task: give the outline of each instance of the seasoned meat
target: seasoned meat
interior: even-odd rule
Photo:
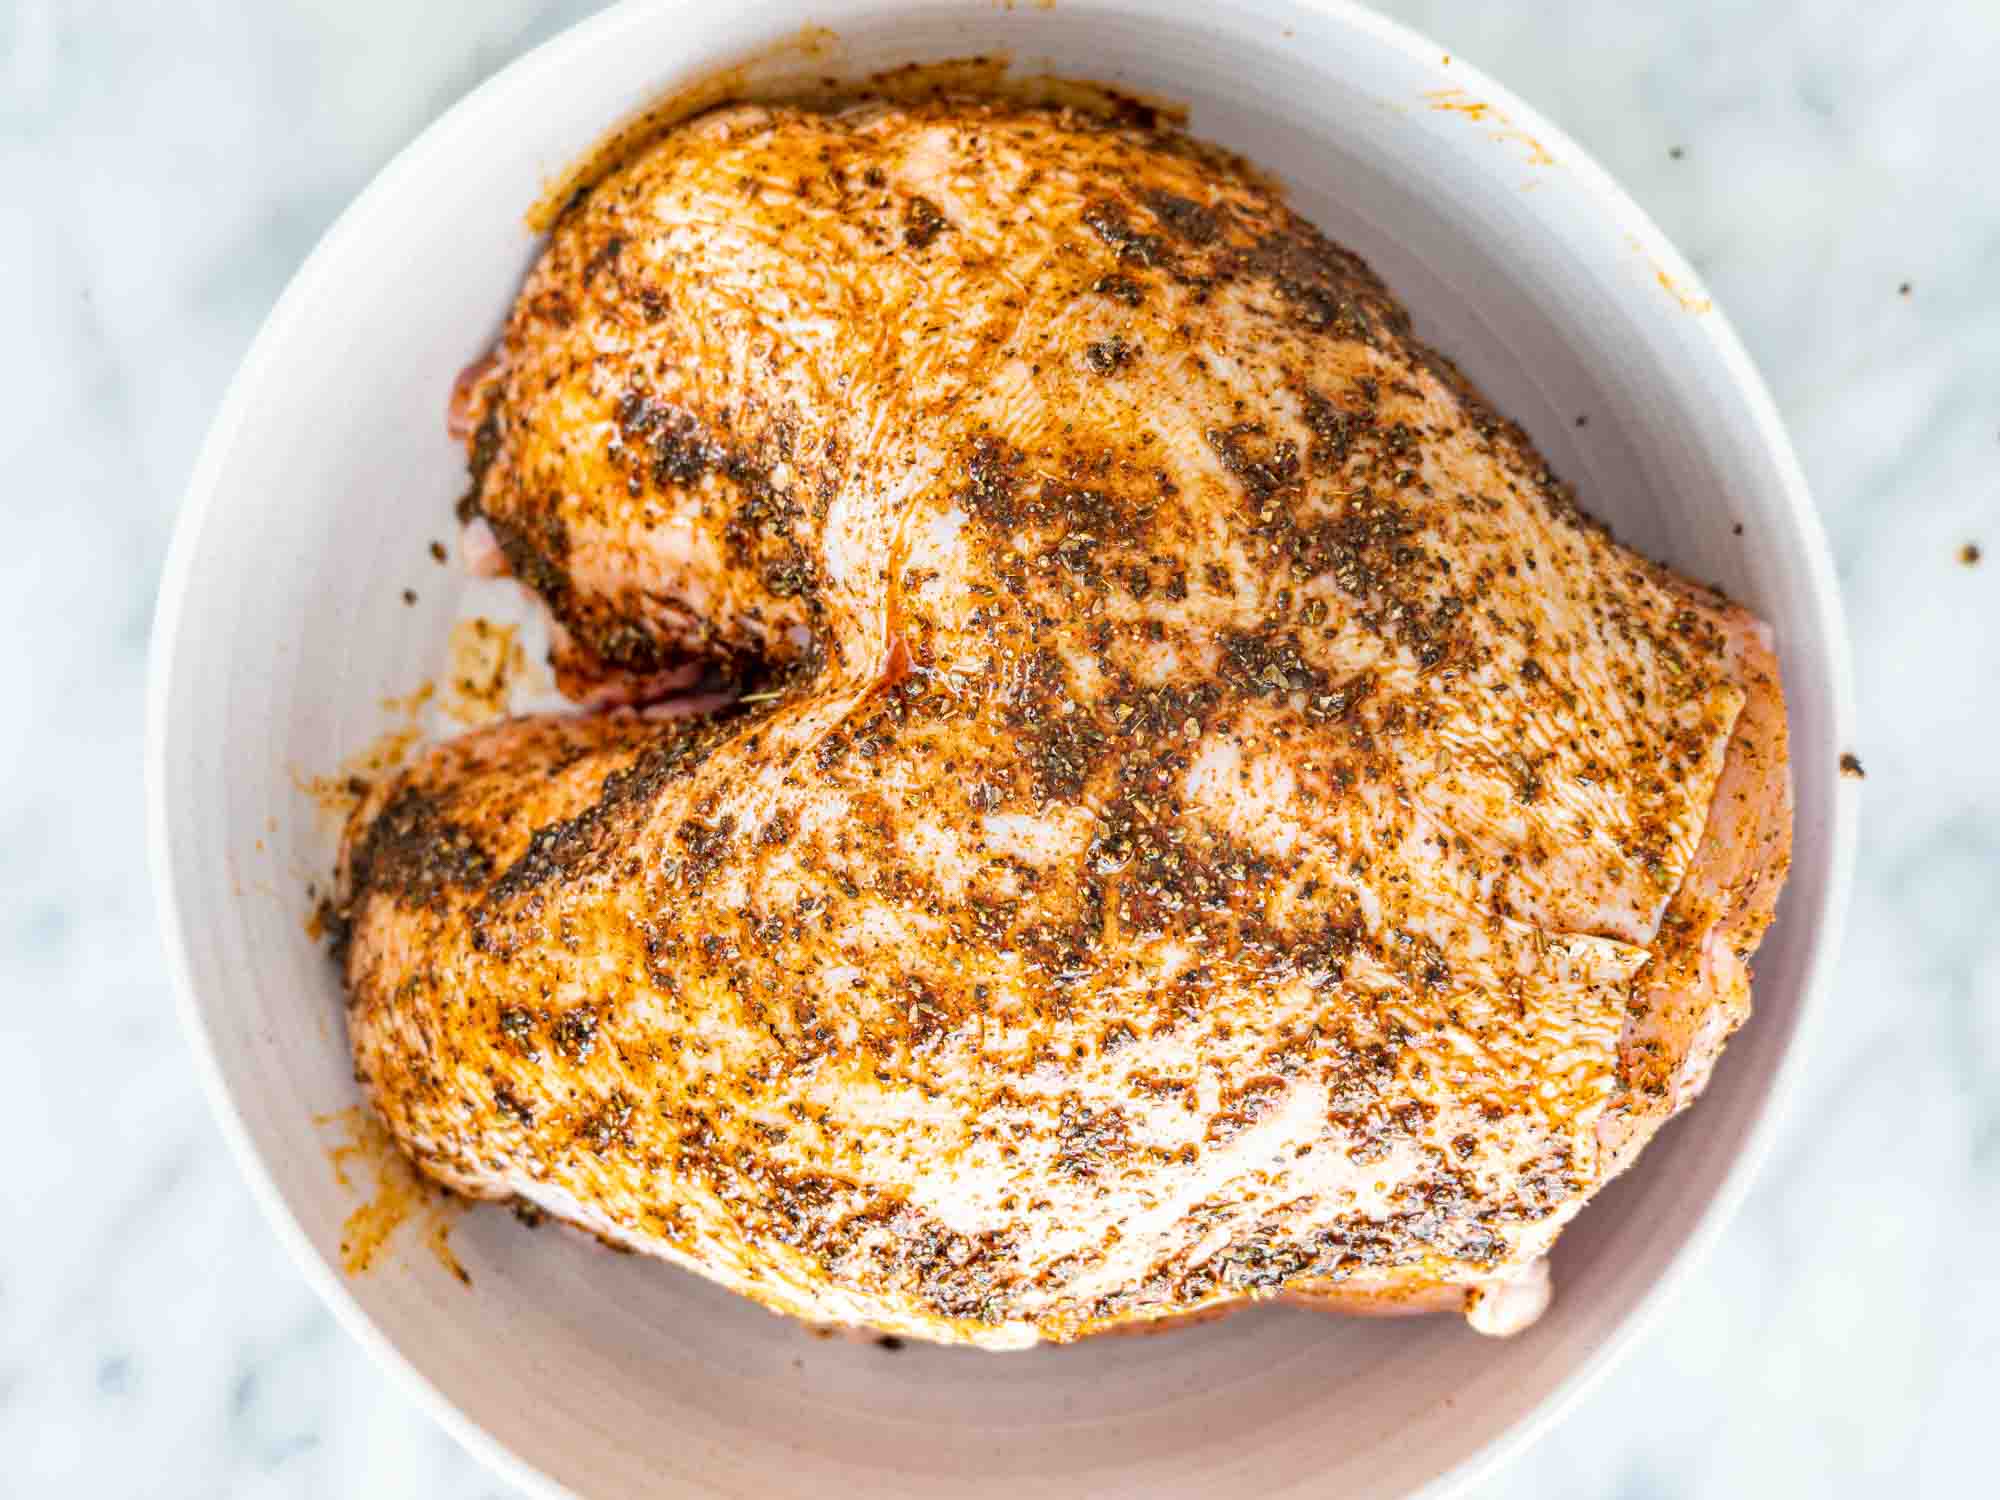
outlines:
[[[1555,1234],[1696,1093],[1749,1003],[1749,967],[1787,867],[1790,813],[1783,701],[1767,634],[1744,610],[1618,546],[1410,323],[1366,265],[1317,234],[1252,170],[1175,132],[964,99],[833,113],[740,107],[682,126],[594,189],[556,228],[492,356],[456,397],[472,461],[472,549],[540,594],[557,625],[560,681],[579,700],[639,703],[707,679],[701,713],[610,712],[512,721],[435,748],[358,812],[344,854],[353,1053],[374,1106],[421,1168],[464,1194],[520,1198],[803,1319],[999,1349],[1190,1315],[1277,1294],[1358,1310],[1460,1309],[1500,1332],[1538,1312]]]

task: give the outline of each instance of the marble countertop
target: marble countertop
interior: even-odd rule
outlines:
[[[1735,321],[1789,420],[1829,527],[1853,625],[1867,793],[1853,924],[1801,1103],[1738,1221],[1644,1341],[1557,1429],[1480,1492],[1491,1497],[1956,1494],[1990,1487],[1991,1407],[2000,1361],[2000,921],[2000,163],[1990,101],[2000,70],[2000,6],[1966,0],[1638,3],[1391,0],[1383,6],[1499,76],[1574,133],[1669,231]],[[18,642],[0,729],[0,1052],[12,1062],[0,1102],[14,1224],[0,1259],[0,1493],[487,1496],[505,1493],[338,1330],[269,1232],[210,1119],[173,1014],[145,868],[139,760],[146,633],[168,531],[205,425],[258,323],[318,235],[379,166],[471,85],[591,7],[520,0],[414,7],[387,0],[184,0],[154,6],[15,0],[0,12],[0,303],[0,461],[8,544],[0,554],[0,620]]]

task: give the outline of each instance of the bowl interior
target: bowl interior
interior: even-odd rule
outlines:
[[[247,362],[200,464],[164,590],[153,700],[153,818],[172,952],[219,1107],[304,1263],[358,1332],[430,1390],[443,1417],[478,1448],[584,1493],[871,1494],[1405,1494],[1462,1471],[1597,1362],[1714,1213],[1761,1125],[1825,949],[1845,854],[1834,757],[1844,708],[1844,649],[1819,532],[1761,387],[1676,256],[1578,153],[1459,62],[1358,11],[1300,3],[1199,7],[1125,0],[1068,0],[1056,7],[824,0],[814,5],[629,6],[580,27],[477,91],[396,162],[343,219],[288,292]],[[1732,1045],[1707,1098],[1583,1215],[1558,1247],[1554,1310],[1521,1338],[1488,1342],[1449,1319],[1370,1323],[1269,1307],[1188,1331],[1005,1356],[822,1340],[673,1269],[609,1253],[558,1227],[529,1233],[498,1209],[469,1212],[452,1233],[469,1289],[406,1232],[367,1274],[340,1271],[342,1227],[359,1200],[336,1179],[325,1118],[354,1105],[337,979],[303,921],[331,863],[337,827],[299,787],[403,720],[382,701],[442,672],[451,622],[509,596],[432,563],[427,543],[451,538],[463,460],[442,427],[452,377],[492,336],[537,245],[522,216],[546,182],[626,114],[729,64],[760,89],[786,79],[997,51],[1016,67],[1117,83],[1189,105],[1192,128],[1280,174],[1309,218],[1369,259],[1409,305],[1424,336],[1455,357],[1623,538],[1750,602],[1775,626],[1791,705],[1799,807],[1795,875],[1758,963],[1756,1020]]]

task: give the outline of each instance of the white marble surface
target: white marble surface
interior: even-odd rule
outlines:
[[[1497,74],[1577,135],[1669,230],[1737,323],[1791,423],[1834,541],[1854,629],[1868,790],[1854,921],[1801,1108],[1722,1247],[1618,1372],[1484,1492],[1492,1497],[1991,1494],[1992,1405],[2000,1377],[2000,777],[2000,243],[2000,5],[1988,0],[1883,3],[1395,0],[1386,7]],[[258,322],[315,238],[380,165],[469,86],[588,7],[517,0],[416,7],[384,0],[126,5],[6,0],[0,13],[0,419],[0,629],[22,646],[5,673],[0,738],[0,1139],[9,1145],[8,1233],[0,1246],[0,1494],[485,1496],[503,1492],[337,1330],[267,1230],[209,1118],[172,1015],[144,868],[139,762],[144,651],[157,572],[180,491],[209,415]],[[1956,556],[1974,538],[1994,555],[1978,569]]]

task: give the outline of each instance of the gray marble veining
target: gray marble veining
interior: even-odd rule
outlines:
[[[1482,0],[1394,0],[1385,7],[1492,71],[1579,137],[1684,247],[1744,336],[1790,422],[1833,538],[1854,632],[1867,789],[1857,902],[1802,1101],[1738,1221],[1639,1348],[1538,1446],[1484,1488],[1489,1497],[1960,1494],[1989,1488],[1992,1395],[2000,1361],[2000,939],[2000,188],[2000,7],[1982,0],[1487,4]],[[381,1],[132,5],[15,0],[0,9],[0,433],[0,624],[20,646],[6,670],[0,760],[0,1138],[10,1143],[9,1222],[0,1272],[0,1493],[487,1496],[502,1491],[335,1328],[262,1221],[209,1119],[174,1023],[145,876],[138,757],[147,624],[170,521],[205,425],[258,322],[317,236],[378,167],[467,88],[589,7],[518,0],[416,7]],[[1959,548],[1976,539],[1990,560],[1967,568]]]

